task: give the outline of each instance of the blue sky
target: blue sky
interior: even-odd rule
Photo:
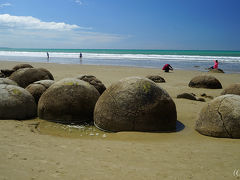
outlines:
[[[0,0],[0,47],[51,48],[101,48],[144,49],[191,49],[196,50],[200,49],[217,50],[240,50],[240,0]]]

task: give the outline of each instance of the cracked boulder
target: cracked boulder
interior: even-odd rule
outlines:
[[[8,78],[16,82],[19,86],[24,88],[28,86],[28,85],[33,83],[34,82],[41,80],[54,80],[52,74],[47,70],[43,68],[21,68],[23,69],[19,69],[13,73],[12,72],[11,76]]]
[[[74,123],[76,124],[85,122],[89,122],[93,121],[93,115],[94,107],[100,95],[96,88],[88,83],[84,81],[73,78],[65,78],[55,83],[48,88],[42,95],[39,100],[38,107],[38,115],[40,118],[65,124],[70,124]]]
[[[37,81],[27,86],[25,89],[31,93],[34,98],[36,103],[38,104],[39,99],[44,92],[53,84],[54,84],[54,81],[52,80],[40,80],[42,81]]]
[[[94,76],[92,75],[79,75],[77,78],[77,79],[82,80],[89,83],[95,87],[98,91],[100,94],[101,95],[106,89],[105,85],[98,79]]]
[[[227,95],[219,96],[203,107],[199,115],[199,117],[196,123],[195,129],[200,133],[204,135],[216,137],[233,138],[240,138],[240,96],[236,95],[229,94]]]
[[[188,83],[189,87],[200,88],[217,89],[221,89],[222,87],[222,86],[219,80],[213,76],[207,75],[200,75],[195,77]]]
[[[31,118],[36,116],[37,108],[36,109],[36,104],[33,97],[32,96],[29,92],[22,88],[14,85],[1,84],[0,87],[0,119],[13,119],[22,120]]]
[[[235,83],[237,84],[233,84],[229,86],[222,91],[221,95],[230,94],[240,95],[240,83]]]
[[[113,84],[108,88],[104,92],[100,97],[96,104],[94,112],[94,123],[96,127],[103,130],[115,132],[124,131],[176,131],[176,126],[177,116],[176,107],[174,102],[167,92],[161,88],[156,84],[152,81],[146,78],[134,77],[130,77],[121,80]]]

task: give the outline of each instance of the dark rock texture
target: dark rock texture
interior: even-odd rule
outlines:
[[[156,83],[164,83],[165,81],[165,79],[158,75],[149,75],[145,77],[151,80]]]

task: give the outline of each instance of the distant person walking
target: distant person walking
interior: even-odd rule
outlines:
[[[80,53],[79,57],[82,58],[82,53]]]
[[[170,72],[168,71],[171,70],[173,71],[173,69],[171,65],[169,64],[165,64],[162,69],[163,70],[166,72]]]
[[[49,53],[47,51],[47,57],[49,60]]]
[[[218,68],[219,63],[218,60],[214,60],[214,66],[213,66],[208,69],[218,69]]]

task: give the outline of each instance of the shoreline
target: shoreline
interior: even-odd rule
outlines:
[[[177,109],[178,121],[184,124],[185,128],[180,131],[172,133],[121,132],[117,133],[109,133],[103,132],[96,136],[79,136],[79,130],[61,130],[55,125],[45,121],[38,125],[40,132],[35,128],[37,119],[23,121],[7,120],[0,120],[0,162],[0,179],[69,179],[108,179],[202,179],[231,179],[238,178],[233,175],[234,170],[240,168],[240,159],[239,155],[240,139],[216,138],[202,135],[195,131],[195,122],[202,107],[211,100],[206,98],[206,102],[194,101],[183,99],[177,99],[176,96],[180,93],[186,92],[195,94],[199,97],[203,93],[215,97],[219,96],[222,90],[233,83],[239,83],[240,74],[236,73],[232,74],[224,74],[195,71],[181,70],[175,70],[169,73],[165,73],[160,69],[95,65],[65,64],[44,63],[26,62],[30,64],[34,67],[43,67],[50,71],[53,75],[56,81],[66,77],[75,77],[81,74],[90,74],[95,76],[100,80],[108,87],[113,83],[123,78],[131,76],[137,76],[144,77],[151,74],[163,76],[167,83],[158,83],[159,86],[167,91],[174,101]],[[222,83],[223,89],[212,89],[192,88],[188,87],[189,81],[194,77],[201,74],[207,74],[215,76]],[[0,61],[1,65],[1,69],[11,69],[14,65],[19,64],[24,62],[4,61]],[[103,138],[103,134],[107,135]]]

